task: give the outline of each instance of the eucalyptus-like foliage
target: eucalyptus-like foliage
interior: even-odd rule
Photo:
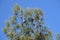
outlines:
[[[9,22],[7,19],[5,27],[4,26],[3,30],[6,35],[8,39],[9,40],[52,40],[52,34],[44,24],[44,17],[43,12],[39,9],[38,8],[32,9],[28,8],[25,10],[21,7],[17,5],[14,7],[14,13],[12,17],[11,15]]]

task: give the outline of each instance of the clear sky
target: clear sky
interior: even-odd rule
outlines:
[[[7,21],[9,18],[13,13],[13,7],[15,3],[17,3],[24,8],[30,7],[31,8],[39,8],[44,12],[45,18],[45,22],[49,29],[53,32],[53,36],[54,40],[55,40],[56,33],[60,33],[60,0],[0,0],[0,40],[5,40],[5,36],[1,28],[4,27],[2,26],[6,24],[4,23],[6,19]]]

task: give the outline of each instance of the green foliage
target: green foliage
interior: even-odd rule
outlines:
[[[16,5],[14,8],[14,15],[10,17],[10,21],[7,20],[6,23],[6,25],[3,29],[4,32],[10,40],[52,40],[52,34],[44,24],[43,19],[44,19],[43,12],[39,9],[37,8],[33,9],[27,8],[24,12],[23,8],[19,7],[21,6]],[[18,20],[19,20],[19,21],[18,22]]]
[[[60,34],[57,34],[56,37],[57,40],[60,40]]]

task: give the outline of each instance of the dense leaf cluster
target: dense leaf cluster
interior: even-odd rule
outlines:
[[[38,8],[32,9],[28,8],[25,10],[21,7],[17,5],[14,7],[14,13],[12,17],[11,15],[9,22],[7,19],[5,27],[3,29],[4,32],[7,36],[8,40],[52,40],[52,35],[51,37],[52,34],[51,33],[48,29],[44,24],[44,20],[42,19],[44,19],[43,12],[39,9]]]

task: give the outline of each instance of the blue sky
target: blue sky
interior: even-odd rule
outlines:
[[[40,8],[44,13],[45,19],[45,23],[48,27],[53,33],[53,36],[54,40],[55,40],[55,37],[56,33],[60,33],[60,0],[0,0],[0,40],[5,40],[5,36],[1,28],[6,24],[4,23],[6,19],[7,21],[9,18],[13,13],[13,7],[15,3],[19,3],[17,4],[21,6],[24,8],[30,7],[31,8]]]

